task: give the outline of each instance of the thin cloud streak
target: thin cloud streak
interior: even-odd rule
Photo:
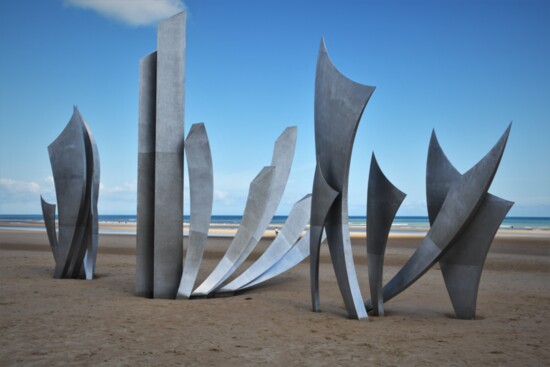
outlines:
[[[155,23],[160,20],[171,16],[186,9],[185,4],[180,0],[83,0],[65,0],[66,5],[93,10],[102,15],[125,23],[134,26],[146,25]]]

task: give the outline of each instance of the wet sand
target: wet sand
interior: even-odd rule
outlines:
[[[309,265],[307,261],[259,287],[232,297],[188,300],[152,300],[133,296],[135,269],[135,234],[101,234],[95,281],[52,279],[54,263],[44,231],[0,230],[0,365],[206,365],[229,366],[284,365],[315,366],[354,365],[369,363],[384,366],[480,366],[545,366],[550,359],[550,236],[530,233],[500,233],[493,243],[480,284],[476,321],[456,320],[437,265],[416,283],[385,305],[387,316],[361,321],[347,319],[326,246],[321,256],[321,313],[310,312]],[[385,281],[395,274],[416,248],[423,234],[391,235],[386,254]],[[214,268],[231,241],[231,237],[211,237],[199,277],[200,282]],[[353,235],[353,249],[363,296],[368,299],[368,284],[364,235]],[[270,242],[265,238],[250,259],[256,259]]]

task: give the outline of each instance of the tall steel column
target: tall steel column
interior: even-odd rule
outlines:
[[[184,113],[185,37],[186,13],[182,12],[159,23],[157,33],[157,51],[144,58],[140,65],[140,99],[138,163],[138,209],[136,275],[136,293],[141,296],[174,299],[176,295],[182,271],[183,255],[183,159]]]
[[[136,295],[149,298],[153,298],[154,240],[154,226],[155,148],[156,97],[157,52],[156,51],[143,58],[140,62],[139,100],[138,145],[138,175],[137,198],[137,231],[136,254]]]

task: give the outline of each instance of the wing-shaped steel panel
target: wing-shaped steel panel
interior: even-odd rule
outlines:
[[[257,203],[249,208],[248,201],[238,232],[218,266],[192,295],[206,296],[220,287],[246,259],[258,243],[270,222],[281,200],[288,178],[293,159],[297,135],[297,127],[288,127],[277,140],[275,144],[272,160],[273,173],[271,179],[264,182],[268,187],[257,189],[266,193],[255,200],[263,200],[263,204]],[[254,210],[254,215],[249,215],[248,210]],[[240,235],[242,229],[243,235]],[[258,210],[261,206],[262,210]]]
[[[87,250],[84,259],[84,267],[86,279],[90,280],[94,277],[96,262],[98,247],[99,235],[98,228],[98,207],[100,176],[100,163],[99,154],[96,142],[91,129],[83,118],[84,134],[87,152],[87,184],[91,190],[90,197],[90,209],[88,218],[91,232],[91,236],[88,240]]]
[[[178,292],[178,297],[189,298],[192,292],[200,266],[207,241],[211,218],[213,202],[213,169],[211,153],[209,142],[204,123],[192,124],[192,126],[185,141],[185,149],[188,166],[190,191],[190,216],[189,241],[182,274]]]
[[[230,283],[220,289],[219,292],[234,292],[245,287],[248,284],[256,279],[272,267],[285,256],[285,255],[296,243],[307,224],[310,218],[311,202],[311,195],[309,194],[297,202],[293,206],[283,227],[275,239],[259,258],[245,271]]]
[[[265,211],[267,204],[266,198],[269,194],[269,190],[273,181],[276,167],[268,166],[263,168],[251,183],[243,217],[236,235],[226,252],[223,258],[212,272],[192,294],[194,296],[206,296],[216,289],[240,265],[243,253],[250,251],[261,238],[261,234],[258,236],[257,232],[262,216]]]
[[[49,154],[56,192],[58,211],[59,233],[58,241],[59,245],[58,256],[54,273],[55,278],[75,277],[79,274],[85,249],[81,250],[85,229],[85,225],[82,220],[83,216],[87,213],[86,204],[86,152],[82,119],[76,107],[75,107],[70,121],[62,132],[48,147]]]
[[[59,246],[57,238],[55,222],[55,214],[56,206],[55,204],[51,204],[45,201],[41,195],[41,205],[47,234],[50,245],[55,262],[57,263],[58,253],[58,248]]]
[[[388,236],[396,213],[406,195],[394,186],[385,176],[379,166],[374,153],[372,154],[369,178],[367,200],[367,249],[368,271],[371,298],[373,303],[374,311],[375,315],[383,316],[384,314],[382,291],[384,257]]]
[[[320,312],[319,276],[320,247],[322,243],[322,236],[325,235],[324,227],[328,213],[334,202],[339,195],[339,192],[333,189],[326,181],[317,162],[313,186],[313,191],[317,195],[312,197],[310,227],[310,284],[312,303],[312,308],[314,312]]]
[[[292,268],[301,262],[309,256],[310,242],[310,231],[307,231],[297,243],[293,245],[291,249],[276,263],[269,269],[260,276],[240,289],[241,290],[247,289],[255,286],[275,277]],[[321,239],[321,243],[326,240],[326,236],[323,231]]]
[[[466,229],[453,242],[450,247],[443,255],[439,261],[442,274],[457,318],[464,319],[475,319],[478,290],[484,264],[493,239],[502,221],[514,203],[487,193],[485,198],[476,215]]]
[[[318,164],[327,184],[340,194],[326,214],[326,221],[322,223],[311,222],[312,230],[311,264],[312,268],[312,304],[315,311],[319,311],[318,284],[315,277],[317,250],[313,245],[319,238],[320,233],[314,233],[313,228],[326,228],[328,243],[339,287],[347,310],[350,317],[361,319],[367,317],[356,275],[349,235],[348,216],[348,177],[353,144],[357,128],[364,109],[375,88],[353,82],[338,71],[329,57],[323,40],[319,50],[316,73],[314,111],[316,152]],[[313,203],[319,200],[322,193],[314,183],[312,198]]]

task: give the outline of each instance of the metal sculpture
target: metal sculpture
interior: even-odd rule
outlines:
[[[311,205],[311,195],[309,194],[294,204],[283,227],[274,240],[259,258],[246,270],[230,283],[219,289],[219,292],[234,292],[242,289],[262,275],[282,259],[285,255],[296,243],[309,220]]]
[[[493,179],[501,159],[511,127],[510,125],[497,143],[484,158],[462,176],[458,177],[450,187],[430,230],[415,252],[403,267],[383,288],[383,301],[386,302],[400,293],[412,284],[427,271],[436,262],[442,257],[445,251],[462,232],[474,217],[482,202]],[[368,300],[365,305],[369,310],[373,308],[372,301]]]
[[[296,127],[288,127],[276,141],[272,161],[272,165],[263,169],[250,186],[249,194],[242,220],[236,235],[222,259],[213,271],[193,293],[192,296],[207,296],[218,289],[248,257],[258,243],[270,222],[280,201],[287,182],[294,154],[297,132]]]
[[[213,170],[211,152],[207,134],[203,123],[192,125],[185,141],[185,149],[188,166],[190,191],[190,214],[189,237],[188,245],[184,263],[183,271],[178,291],[178,297],[190,298],[197,276],[202,259],[208,236],[213,204]]]
[[[381,170],[373,152],[372,156],[369,176],[367,200],[367,249],[368,271],[370,291],[374,314],[380,316],[384,315],[382,291],[384,257],[388,236],[396,213],[406,195],[395,187],[386,177]]]
[[[369,279],[372,299],[364,303],[358,283],[351,247],[348,219],[348,181],[352,149],[359,121],[375,88],[353,82],[338,71],[330,60],[323,39],[318,54],[315,88],[315,126],[316,166],[312,194],[296,203],[280,234],[256,262],[229,284],[223,285],[253,251],[275,213],[287,183],[296,143],[296,127],[288,128],[276,141],[271,166],[265,166],[251,183],[241,225],[224,256],[211,274],[192,293],[207,239],[213,200],[213,180],[211,156],[204,124],[193,125],[186,141],[191,185],[191,209],[190,242],[183,268],[183,239],[181,222],[183,215],[183,110],[185,59],[185,12],[158,24],[158,50],[142,59],[140,65],[140,88],[136,294],[147,297],[164,298],[206,296],[218,292],[236,292],[255,286],[289,269],[311,255],[310,266],[312,309],[320,312],[319,281],[320,245],[326,237],[340,292],[350,318],[365,319],[369,309],[382,316],[384,303],[409,287],[438,260],[457,318],[474,318],[479,282],[484,262],[493,237],[512,203],[486,193],[500,162],[510,130],[509,126],[499,141],[481,161],[462,175],[449,163],[433,134],[428,161],[427,181],[429,217],[432,227],[416,251],[400,271],[382,288],[384,254],[391,223],[405,195],[390,183],[380,169],[373,154],[369,182],[367,210]],[[56,265],[55,277],[93,273],[97,248],[97,223],[82,222],[82,218],[97,218],[97,196],[99,180],[97,149],[88,127],[78,128],[75,121],[50,147],[63,167],[67,155],[72,157],[74,174],[65,178],[52,166],[63,187],[70,187],[66,198],[85,197],[80,207],[62,199],[63,221],[60,215],[60,240],[55,235],[55,206],[42,201],[44,217]],[[307,222],[310,216],[310,230],[298,240]],[[64,140],[80,141],[68,148]],[[91,240],[78,241],[92,233]]]
[[[353,82],[338,71],[329,58],[324,41],[322,39],[318,55],[315,86],[315,105],[314,109],[317,168],[313,184],[310,249],[311,257],[310,262],[312,307],[314,311],[320,311],[318,274],[319,270],[319,252],[322,229],[326,229],[328,244],[339,287],[349,316],[353,318],[363,319],[368,317],[363,302],[356,275],[349,234],[348,213],[348,184],[349,168],[354,138],[362,114],[375,88]]]
[[[183,235],[182,231],[183,211],[183,147],[184,123],[185,35],[186,13],[182,12],[158,24],[157,50],[140,61],[140,98],[138,164],[138,209],[136,255],[136,294],[141,296],[172,299],[176,297],[182,273],[183,257]]]
[[[98,242],[98,221],[97,206],[100,174],[99,157],[95,140],[90,129],[75,106],[71,119],[61,134],[48,147],[49,156],[52,169],[58,206],[59,236],[57,236],[55,228],[55,213],[56,205],[48,203],[41,197],[43,215],[49,241],[56,264],[54,278],[85,278],[89,280],[93,279],[97,254]]]
[[[439,261],[442,274],[457,318],[464,319],[475,319],[478,289],[484,263],[492,241],[500,225],[513,203],[487,193],[482,201],[480,206],[469,224],[459,236],[455,238]],[[432,132],[427,161],[427,201],[430,225],[434,222],[440,210],[446,195],[453,183],[460,178],[460,174],[450,162],[442,150],[434,131]]]

